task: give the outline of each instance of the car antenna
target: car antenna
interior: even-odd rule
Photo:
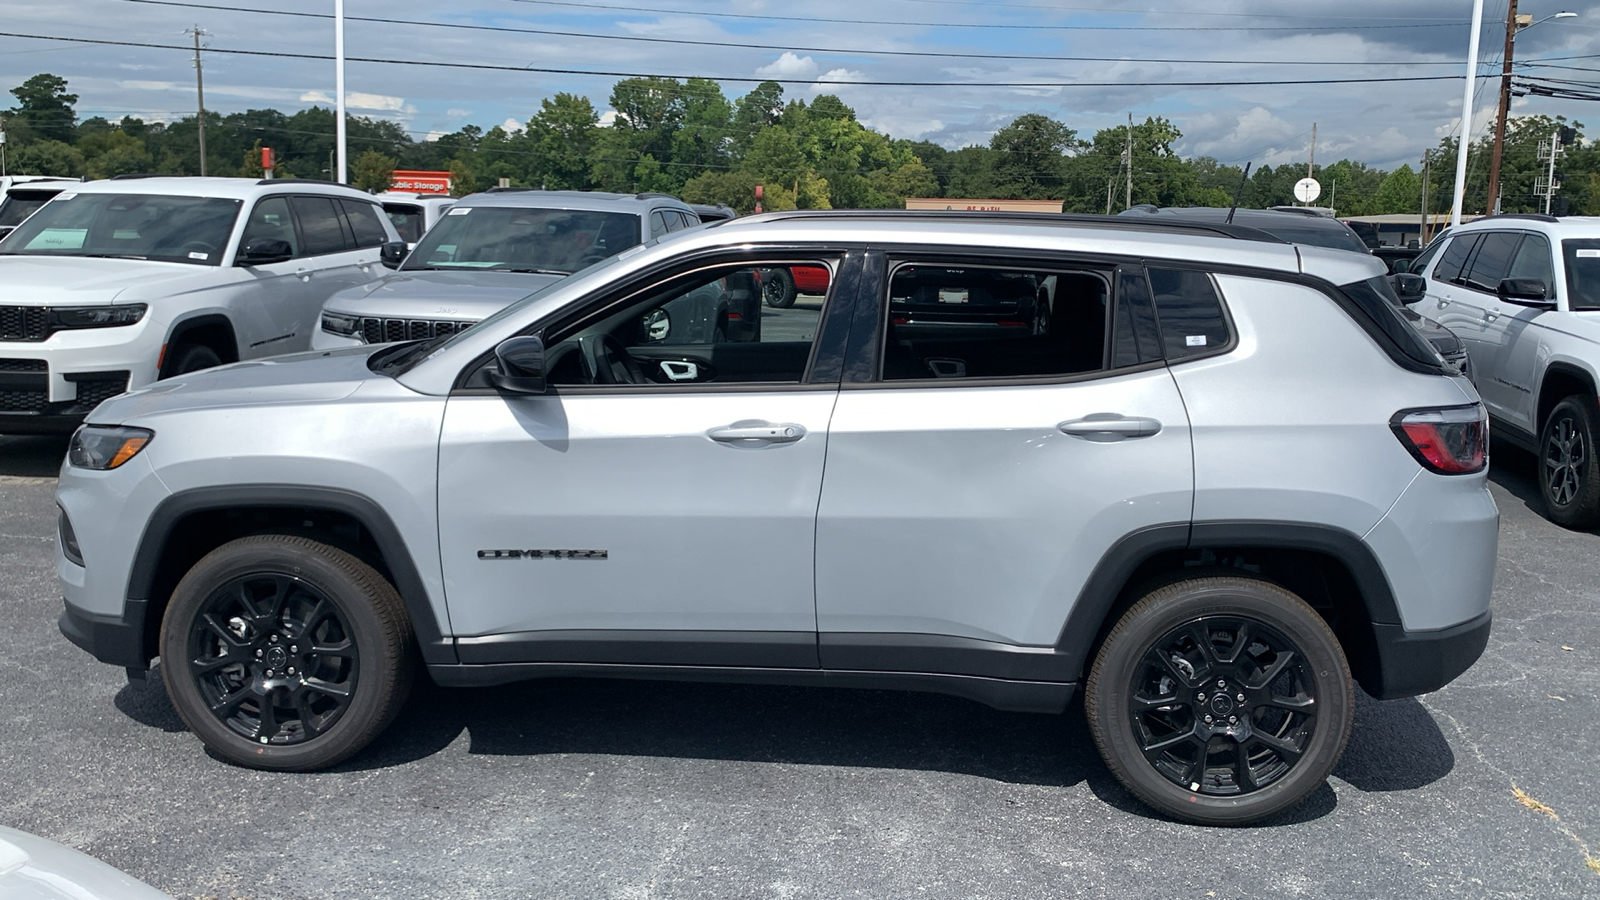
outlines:
[[[1230,208],[1225,224],[1231,224],[1238,205],[1238,200],[1246,184],[1251,166],[1251,162],[1247,161],[1242,174],[1240,185],[1233,198],[1233,204]]]

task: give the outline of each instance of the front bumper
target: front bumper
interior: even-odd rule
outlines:
[[[1376,645],[1377,671],[1362,679],[1363,688],[1379,700],[1386,700],[1414,696],[1438,690],[1466,671],[1479,658],[1486,646],[1491,630],[1492,612],[1486,611],[1473,619],[1452,627],[1429,631],[1407,631],[1399,625],[1373,623],[1372,628]]]
[[[155,655],[147,649],[144,638],[145,628],[146,602],[141,600],[126,600],[121,615],[100,615],[79,609],[67,601],[58,622],[59,629],[67,639],[102,662],[139,670],[147,669],[150,659]]]

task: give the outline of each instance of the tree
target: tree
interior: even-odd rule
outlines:
[[[768,126],[777,124],[783,112],[784,107],[782,86],[775,82],[767,81],[760,84],[747,94],[737,100],[730,128],[735,154],[742,155],[753,144],[756,134]]]
[[[59,141],[48,140],[34,142],[17,148],[8,154],[9,170],[14,173],[20,173],[69,177],[83,177],[87,171],[85,158],[78,149]]]
[[[375,193],[388,190],[392,186],[397,160],[374,150],[365,150],[356,160],[351,172],[351,183],[353,187]]]
[[[1373,198],[1372,205],[1373,214],[1394,214],[1417,212],[1421,199],[1421,180],[1417,173],[1406,163],[1399,168],[1388,174],[1381,182]]]
[[[92,178],[108,178],[118,175],[150,173],[154,162],[152,156],[142,141],[117,129],[110,129],[81,138],[76,149],[82,153],[86,161],[86,174]]]
[[[590,158],[595,148],[598,114],[587,97],[558,92],[554,97],[542,99],[540,111],[529,120],[526,132],[534,158],[530,173],[530,182],[552,189],[584,189],[590,184]]]
[[[991,139],[989,147],[995,153],[994,162],[998,196],[1037,199],[1056,199],[1063,195],[1063,161],[1066,156],[1084,147],[1074,130],[1062,123],[1039,114],[1025,114],[997,132]]]
[[[38,139],[71,143],[75,137],[76,112],[73,108],[79,95],[66,93],[67,79],[46,73],[31,77],[9,92],[18,100],[18,105],[10,110],[11,115],[26,122]]]
[[[681,197],[688,203],[725,204],[742,214],[754,212],[754,186],[760,182],[756,175],[748,170],[733,171],[708,171],[688,179],[683,186]]]

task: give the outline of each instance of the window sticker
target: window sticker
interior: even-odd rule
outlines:
[[[24,249],[62,250],[83,248],[88,229],[48,228],[43,230],[29,242]]]
[[[77,192],[64,192],[57,195],[54,199],[58,201],[64,201],[73,199],[77,196]]]
[[[1199,347],[1206,346],[1207,342],[1207,335],[1187,335],[1185,339],[1186,346],[1193,347]]]
[[[453,207],[446,212],[446,215],[452,216],[459,215],[466,215],[471,212],[471,208]]]
[[[209,259],[209,254],[204,252],[195,252],[191,251],[187,255],[189,259],[199,260],[203,261]]]
[[[1574,255],[1579,258],[1600,258],[1600,249],[1592,248],[1577,248]]]

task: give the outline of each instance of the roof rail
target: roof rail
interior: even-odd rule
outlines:
[[[635,195],[636,199],[668,199],[677,200],[680,199],[670,194],[657,192],[640,192]]]
[[[255,181],[256,186],[270,186],[288,183],[312,185],[335,186],[360,191],[360,189],[348,184],[322,179],[296,178],[267,178]]]
[[[1490,219],[1520,219],[1551,223],[1559,222],[1558,218],[1550,215],[1535,213],[1503,213],[1479,217],[1473,221],[1482,221]]]
[[[764,214],[765,221],[785,221],[797,219],[912,220],[930,219],[960,221],[985,220],[1020,224],[1084,226],[1129,231],[1159,231],[1214,235],[1264,243],[1284,244],[1289,243],[1262,230],[1240,225],[1198,222],[1158,216],[1118,216],[1000,211],[914,210],[797,210]]]
[[[540,188],[509,186],[495,186],[486,189],[481,193],[505,193],[526,192],[540,190]]]
[[[110,180],[129,180],[170,177],[172,178],[195,177],[187,175],[174,175],[158,173],[130,173],[111,176]]]

